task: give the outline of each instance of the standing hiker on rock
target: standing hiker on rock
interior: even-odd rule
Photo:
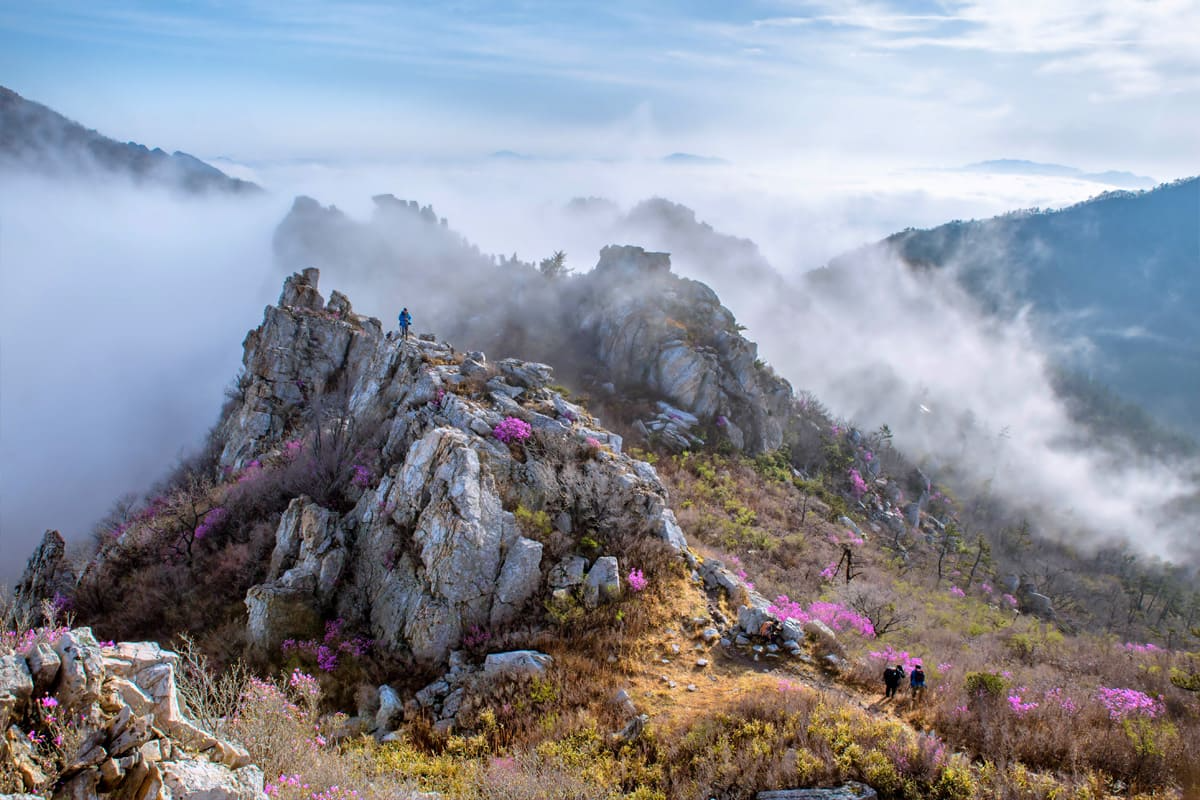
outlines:
[[[885,699],[894,697],[905,674],[902,664],[898,664],[893,668],[890,667],[885,669],[883,677],[885,684]]]
[[[412,319],[411,315],[406,307],[403,307],[398,317],[399,325],[403,339],[407,339],[410,325],[411,325]]]
[[[916,700],[923,692],[925,688],[925,674],[920,664],[916,663],[910,676],[910,683],[913,699]]]

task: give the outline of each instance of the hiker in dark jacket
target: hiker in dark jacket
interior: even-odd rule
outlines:
[[[402,334],[402,338],[407,339],[409,328],[413,319],[405,306],[398,316],[399,325]]]
[[[914,701],[919,695],[923,693],[925,686],[925,674],[919,663],[914,665],[913,671],[910,676],[910,684]]]
[[[885,684],[885,698],[889,698],[894,697],[905,674],[902,665],[897,664],[895,668],[886,668],[883,676]]]

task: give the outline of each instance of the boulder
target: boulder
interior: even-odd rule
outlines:
[[[837,641],[837,635],[831,628],[819,619],[812,619],[805,623],[803,627],[806,634],[811,638],[819,640],[823,639],[835,642]]]
[[[771,603],[766,598],[756,592],[748,592],[747,603],[739,607],[737,620],[738,628],[748,635],[758,635],[762,629],[764,623],[776,621],[776,617],[767,610]]]
[[[377,732],[386,733],[396,730],[403,719],[403,703],[397,692],[389,686],[385,684],[379,687],[379,708],[375,716],[375,728]]]
[[[165,761],[160,764],[163,785],[170,793],[171,800],[260,800],[263,796],[263,773],[258,767],[253,765],[234,770],[205,761]]]
[[[46,642],[39,642],[31,648],[26,656],[26,660],[34,681],[35,691],[44,692],[49,689],[56,679],[61,665],[61,659],[54,650],[53,646]],[[3,691],[2,685],[0,691]]]
[[[553,370],[549,365],[532,362],[527,362],[512,358],[506,358],[496,363],[500,373],[512,383],[528,389],[537,390],[542,388],[549,384],[552,378]]]
[[[755,796],[757,800],[875,800],[878,796],[874,789],[864,784],[856,782],[848,782],[837,787],[777,790],[758,792]]]
[[[527,650],[488,654],[484,660],[483,673],[488,676],[515,675],[542,676],[553,663],[553,657],[537,651]]]
[[[547,581],[549,586],[554,589],[570,589],[583,583],[587,566],[587,559],[581,556],[573,555],[567,555],[550,570]]]
[[[597,559],[588,572],[583,585],[583,601],[585,606],[589,608],[595,608],[603,601],[618,597],[621,592],[621,581],[619,571],[618,560],[612,556],[604,556]]]
[[[519,537],[509,548],[495,586],[495,593],[489,622],[494,628],[506,624],[514,619],[519,611],[537,590],[541,582],[540,565],[543,547],[542,543],[523,537]]]

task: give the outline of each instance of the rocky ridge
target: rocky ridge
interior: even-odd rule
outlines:
[[[582,274],[551,279],[520,260],[486,258],[428,209],[384,195],[376,197],[376,217],[361,224],[308,198],[299,198],[276,230],[276,259],[287,271],[299,264],[316,264],[345,281],[366,277],[386,296],[404,295],[421,299],[417,311],[452,340],[473,348],[501,350],[555,364],[598,397],[644,398],[662,404],[630,431],[679,451],[694,446],[706,437],[721,437],[738,450],[757,453],[779,448],[799,421],[791,386],[757,359],[757,346],[742,336],[734,316],[706,284],[672,274],[670,256],[634,246],[605,246],[594,268]],[[456,292],[447,287],[445,275],[454,272],[468,289]]]
[[[463,354],[429,336],[404,341],[383,332],[379,321],[354,314],[346,297],[334,291],[327,304],[317,290],[318,271],[308,270],[287,279],[279,304],[266,310],[264,324],[246,336],[242,398],[219,429],[220,467],[237,472],[252,462],[281,458],[287,442],[303,435],[297,419],[319,402],[343,404],[317,423],[326,439],[351,424],[373,428],[379,448],[378,473],[363,477],[352,508],[329,509],[304,496],[294,499],[280,521],[266,579],[247,593],[250,648],[267,654],[286,638],[309,633],[316,619],[337,615],[361,625],[388,651],[426,665],[444,664],[469,630],[499,628],[514,622],[535,595],[577,590],[569,599],[592,605],[622,590],[616,558],[602,555],[579,562],[570,545],[586,532],[601,543],[616,535],[656,537],[683,554],[687,546],[652,466],[621,454],[622,438],[603,429],[587,411],[546,388],[552,371],[545,365],[508,359],[492,364],[480,351]],[[517,524],[513,511],[519,508],[552,520],[552,530],[534,535]],[[527,433],[518,440],[502,441],[497,432],[506,420],[519,420]],[[550,587],[551,575],[569,574],[581,580]]]

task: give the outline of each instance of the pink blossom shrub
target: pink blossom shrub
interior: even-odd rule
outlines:
[[[628,582],[631,588],[635,592],[641,592],[647,587],[648,581],[644,576],[642,570],[638,569],[631,569],[627,577]]]
[[[532,428],[528,423],[516,417],[509,416],[503,420],[494,427],[492,432],[496,439],[507,444],[518,443],[527,440],[532,434]]]

